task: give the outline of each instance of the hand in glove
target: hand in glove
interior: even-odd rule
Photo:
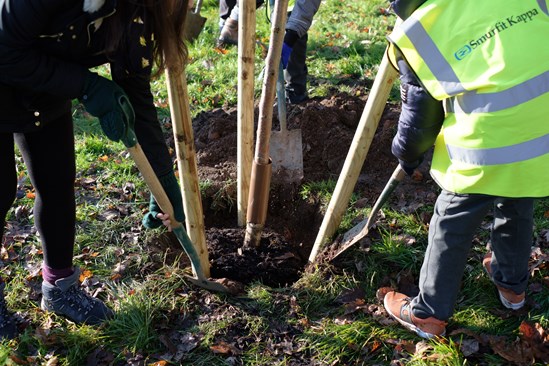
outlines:
[[[290,46],[285,42],[283,44],[281,56],[281,62],[283,66],[283,69],[286,69],[288,65],[289,59],[292,52],[293,48]]]
[[[114,141],[121,141],[128,147],[134,146],[136,142],[134,131],[135,115],[133,108],[125,92],[115,83],[94,73],[89,72],[85,80],[84,93],[80,99],[87,111],[92,115],[98,117],[103,131],[108,138]]]
[[[173,172],[170,172],[169,174],[159,177],[159,180],[173,207],[174,215],[174,219],[183,224],[185,220],[182,197],[179,184]],[[149,229],[158,228],[163,224],[164,218],[163,213],[152,195],[151,194],[149,205],[149,212],[144,215],[142,222],[145,227]]]
[[[401,167],[406,173],[407,175],[412,176],[416,168],[422,163],[424,157],[420,157],[420,158],[413,162],[406,162],[402,160],[399,159],[399,163]]]

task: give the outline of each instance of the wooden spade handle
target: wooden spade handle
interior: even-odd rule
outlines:
[[[357,181],[376,130],[390,93],[392,85],[398,76],[398,73],[389,62],[386,49],[377,74],[352,142],[337,183],[309,257],[309,263],[314,262],[320,248],[324,246],[339,226]]]
[[[137,144],[132,147],[127,148],[131,156],[138,168],[155,199],[162,211],[170,216],[170,221],[174,227],[182,225],[182,224],[176,221],[173,212],[173,207],[158,178],[154,172],[140,145]]]

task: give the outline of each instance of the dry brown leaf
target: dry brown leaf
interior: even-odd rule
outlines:
[[[148,364],[148,366],[164,366],[168,365],[167,361],[163,360],[158,361],[153,363]]]
[[[380,287],[376,292],[376,297],[378,301],[383,302],[383,300],[386,294],[396,290],[391,287]]]
[[[364,299],[365,295],[365,291],[362,288],[358,287],[353,289],[342,292],[336,299],[335,301],[340,304],[344,304],[353,303],[357,301],[358,300],[363,300],[364,303],[363,297]]]
[[[51,357],[46,363],[45,366],[57,366],[58,364],[58,358],[55,356]]]
[[[20,365],[30,365],[28,364],[30,363],[25,360],[20,358],[16,355],[14,354],[10,354],[10,356],[9,356],[12,362],[13,361],[15,364]]]
[[[81,271],[79,279],[81,283],[82,282],[87,279],[93,277],[93,273],[90,270],[86,269]]]
[[[229,344],[223,341],[222,341],[218,343],[218,344],[210,346],[210,348],[214,353],[219,354],[227,355],[231,353],[233,347]]]
[[[223,54],[224,55],[228,53],[228,50],[221,48],[216,47],[215,49],[214,47],[214,51],[220,54]]]

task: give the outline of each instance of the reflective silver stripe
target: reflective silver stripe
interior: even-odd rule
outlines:
[[[544,0],[537,0],[538,4],[539,5],[541,10],[547,15],[549,16],[549,11],[547,7],[546,1]]]
[[[529,101],[544,94],[549,92],[549,71],[546,72],[503,91],[492,93],[484,93],[480,94],[475,91],[470,92],[451,98],[451,103],[447,103],[447,112],[462,113],[480,113],[495,112],[516,106]]]
[[[414,45],[421,57],[448,95],[456,95],[467,91],[462,84],[452,68],[442,54],[420,22],[416,19],[412,18],[408,18],[403,24],[403,31]]]
[[[452,101],[447,104],[447,112],[464,113],[476,113],[495,112],[521,104],[549,92],[549,72],[544,73],[501,92],[480,94],[476,91],[468,91],[461,83],[458,77],[419,21],[413,18],[409,18],[403,24],[403,30],[414,45],[420,56],[448,95],[462,94],[455,97],[451,97]],[[538,0],[541,8],[547,10],[547,7]]]
[[[549,153],[549,134],[541,137],[521,143],[510,146],[496,148],[478,149],[464,148],[451,145],[446,145],[450,159],[452,160],[479,166],[484,166],[506,164],[519,162],[535,158],[543,155]]]

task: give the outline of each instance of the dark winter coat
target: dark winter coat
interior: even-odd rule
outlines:
[[[423,159],[423,154],[433,146],[444,120],[444,113],[442,102],[436,100],[424,89],[419,80],[404,58],[397,53],[397,61],[400,75],[402,107],[398,125],[398,130],[392,142],[392,153],[398,158],[402,165],[414,169]],[[407,19],[425,0],[396,0],[391,2],[392,8],[401,19]]]
[[[0,132],[28,132],[37,130],[63,113],[71,106],[71,99],[80,97],[83,92],[85,76],[89,68],[109,62],[104,52],[105,40],[104,27],[95,28],[95,23],[114,14],[116,5],[115,0],[86,0],[86,7],[100,7],[95,11],[83,11],[84,1],[46,0],[6,0],[0,2]],[[157,122],[149,84],[151,49],[140,42],[140,36],[147,37],[146,30],[143,24],[128,21],[134,38],[126,50],[110,59],[112,78],[127,92],[136,112],[138,121]]]

